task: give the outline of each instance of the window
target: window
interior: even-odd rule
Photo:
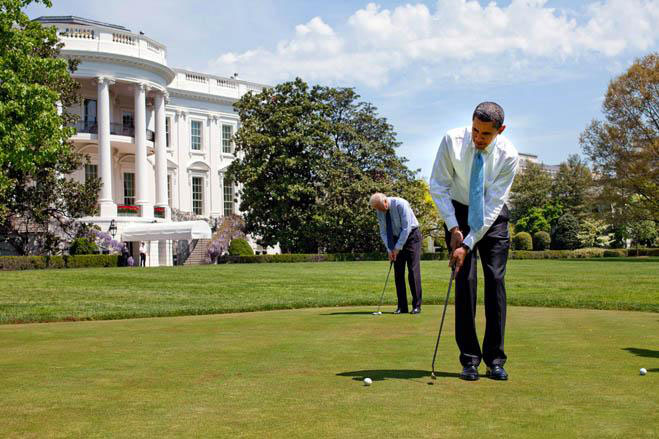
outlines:
[[[173,207],[172,198],[172,175],[168,174],[167,177],[167,191],[168,201],[168,205],[170,208]]]
[[[232,154],[233,152],[232,136],[233,136],[233,125],[222,125],[222,152]]]
[[[197,151],[201,150],[202,138],[202,125],[201,121],[194,121],[194,119],[191,123],[191,149]]]
[[[171,142],[170,139],[171,134],[170,133],[170,126],[171,121],[169,120],[171,119],[170,117],[166,117],[165,121],[166,141],[166,147],[170,147]]]
[[[84,168],[85,174],[85,182],[89,181],[90,179],[94,179],[98,178],[98,168],[96,164],[85,164]]]
[[[135,182],[134,173],[123,173],[124,189],[124,205],[135,205]]]
[[[122,115],[122,135],[133,136],[134,134],[134,116],[133,112],[124,111]]]
[[[224,209],[224,216],[230,215],[234,213],[234,189],[233,184],[229,179],[224,179],[223,189],[224,193],[223,203]]]
[[[197,215],[203,215],[203,177],[192,177],[192,203],[193,213]]]
[[[85,126],[90,125],[96,125],[96,99],[85,99]]]

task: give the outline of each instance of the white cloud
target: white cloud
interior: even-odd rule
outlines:
[[[279,42],[276,47],[254,49],[239,53],[223,53],[209,64],[212,71],[222,74],[237,71],[245,78],[274,82],[300,76],[308,80],[334,83],[363,84],[373,87],[382,87],[401,77],[413,77],[427,85],[439,79],[470,81],[484,80],[507,81],[546,74],[562,62],[593,56],[611,58],[627,52],[644,51],[654,48],[659,37],[659,0],[613,0],[591,3],[585,8],[585,19],[578,21],[574,14],[547,7],[546,0],[513,0],[508,6],[502,7],[493,2],[483,6],[476,0],[438,0],[433,11],[423,4],[406,4],[390,10],[371,2],[334,29],[319,16],[296,27],[294,36],[289,40]]]

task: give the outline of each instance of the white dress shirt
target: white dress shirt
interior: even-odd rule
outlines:
[[[449,130],[442,140],[437,153],[430,180],[430,193],[449,230],[458,225],[451,199],[465,205],[469,206],[469,190],[471,170],[474,156],[477,150],[471,139],[471,126]],[[518,152],[509,140],[502,135],[498,135],[492,143],[483,151],[484,157],[484,225],[478,230],[471,230],[462,242],[472,250],[477,242],[483,237],[499,215],[508,198],[513,181],[518,168]]]

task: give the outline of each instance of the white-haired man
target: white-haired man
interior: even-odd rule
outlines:
[[[505,129],[503,108],[492,102],[483,102],[477,106],[473,114],[471,127],[450,130],[444,137],[438,149],[430,181],[430,192],[437,207],[446,224],[446,240],[451,252],[450,265],[456,268],[455,319],[455,334],[460,353],[460,361],[463,367],[460,378],[472,381],[478,379],[478,367],[482,359],[486,364],[488,377],[498,380],[505,380],[509,377],[503,367],[507,357],[504,351],[504,338],[506,315],[506,293],[504,280],[509,247],[508,210],[506,203],[518,166],[518,152],[509,140],[500,135]],[[485,278],[484,295],[486,326],[482,352],[477,337],[475,323],[477,284],[476,254],[479,255]]]
[[[387,248],[390,261],[394,264],[395,280],[398,304],[395,314],[409,313],[405,281],[405,263],[408,267],[408,277],[412,300],[412,314],[417,314],[421,312],[422,294],[420,267],[420,259],[422,247],[422,238],[419,228],[419,224],[409,204],[405,199],[397,197],[388,197],[381,193],[374,193],[370,199],[370,206],[375,209],[379,225],[381,238]]]

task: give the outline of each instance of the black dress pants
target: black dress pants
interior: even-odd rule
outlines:
[[[398,303],[398,308],[403,312],[408,312],[408,305],[405,280],[405,266],[407,263],[408,271],[408,279],[412,297],[412,304],[413,308],[417,308],[421,307],[422,301],[422,293],[420,269],[420,259],[422,248],[422,237],[419,228],[415,228],[410,234],[406,242],[401,250],[398,254],[394,263],[395,280]],[[394,237],[395,242],[398,238]]]
[[[509,209],[505,204],[499,216],[485,235],[466,256],[464,263],[456,277],[455,310],[455,334],[460,353],[460,361],[463,366],[478,366],[482,359],[489,368],[495,365],[503,366],[507,358],[504,349],[504,339],[506,316],[506,292],[504,279],[510,243],[508,226],[509,218]],[[484,274],[484,298],[486,322],[485,334],[481,351],[476,331],[475,322],[477,295],[477,254],[480,258]],[[460,229],[465,237],[469,234],[468,217],[468,207],[453,200],[457,219]],[[447,246],[450,250],[450,232],[445,228]]]

